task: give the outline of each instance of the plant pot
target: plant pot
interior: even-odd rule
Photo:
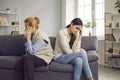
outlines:
[[[91,36],[91,31],[89,31],[89,36]]]

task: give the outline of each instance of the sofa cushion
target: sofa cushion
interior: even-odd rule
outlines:
[[[89,62],[97,61],[98,59],[98,54],[95,52],[97,51],[91,50],[87,52],[88,59],[88,63]]]
[[[16,56],[0,56],[0,68],[7,69],[5,68],[10,69],[8,68],[12,69],[15,68],[17,63],[18,63],[21,58],[22,57]]]
[[[52,63],[51,61],[50,68],[51,71],[60,72],[73,72],[73,66],[70,64],[61,64],[53,61]]]
[[[49,71],[49,65],[45,66],[37,67],[35,69],[35,72],[44,72]]]
[[[8,55],[13,56],[20,56],[24,54],[25,54],[25,48],[24,44],[26,40],[25,36],[21,34],[22,35],[13,35],[15,36],[11,35],[0,35],[0,56],[10,56]]]

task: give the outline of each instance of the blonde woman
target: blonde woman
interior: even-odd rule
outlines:
[[[43,66],[49,64],[51,61],[53,57],[53,52],[52,48],[50,44],[49,38],[39,27],[39,25],[40,21],[38,17],[30,17],[26,18],[24,22],[25,24],[25,28],[26,40],[27,40],[25,44],[25,46],[27,54],[24,58],[24,74],[25,80],[33,80],[34,68],[37,67]]]

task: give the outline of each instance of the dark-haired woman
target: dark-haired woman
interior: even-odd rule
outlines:
[[[24,22],[25,24],[25,31],[27,42],[26,40],[25,46],[27,53],[27,54],[24,58],[24,80],[33,80],[34,68],[37,67],[44,66],[50,63],[53,57],[53,52],[52,47],[51,47],[49,38],[39,27],[39,25],[40,21],[38,17],[30,17],[26,18]]]
[[[74,67],[74,79],[72,80],[80,80],[80,78],[82,70],[84,71],[86,75],[88,80],[94,80],[92,74],[88,63],[88,59],[86,53],[86,51],[85,50],[81,48],[81,41],[83,29],[83,24],[80,18],[77,18],[73,19],[69,25],[65,28],[59,31],[57,36],[56,39],[56,43],[54,52],[55,56],[54,58],[56,62],[60,63],[64,63],[73,65]]]

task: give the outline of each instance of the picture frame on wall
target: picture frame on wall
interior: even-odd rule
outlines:
[[[105,39],[109,41],[116,41],[116,40],[113,34],[106,34]]]
[[[7,18],[3,17],[0,16],[0,25],[8,25],[8,23]]]
[[[11,35],[19,35],[19,31],[11,31]]]

